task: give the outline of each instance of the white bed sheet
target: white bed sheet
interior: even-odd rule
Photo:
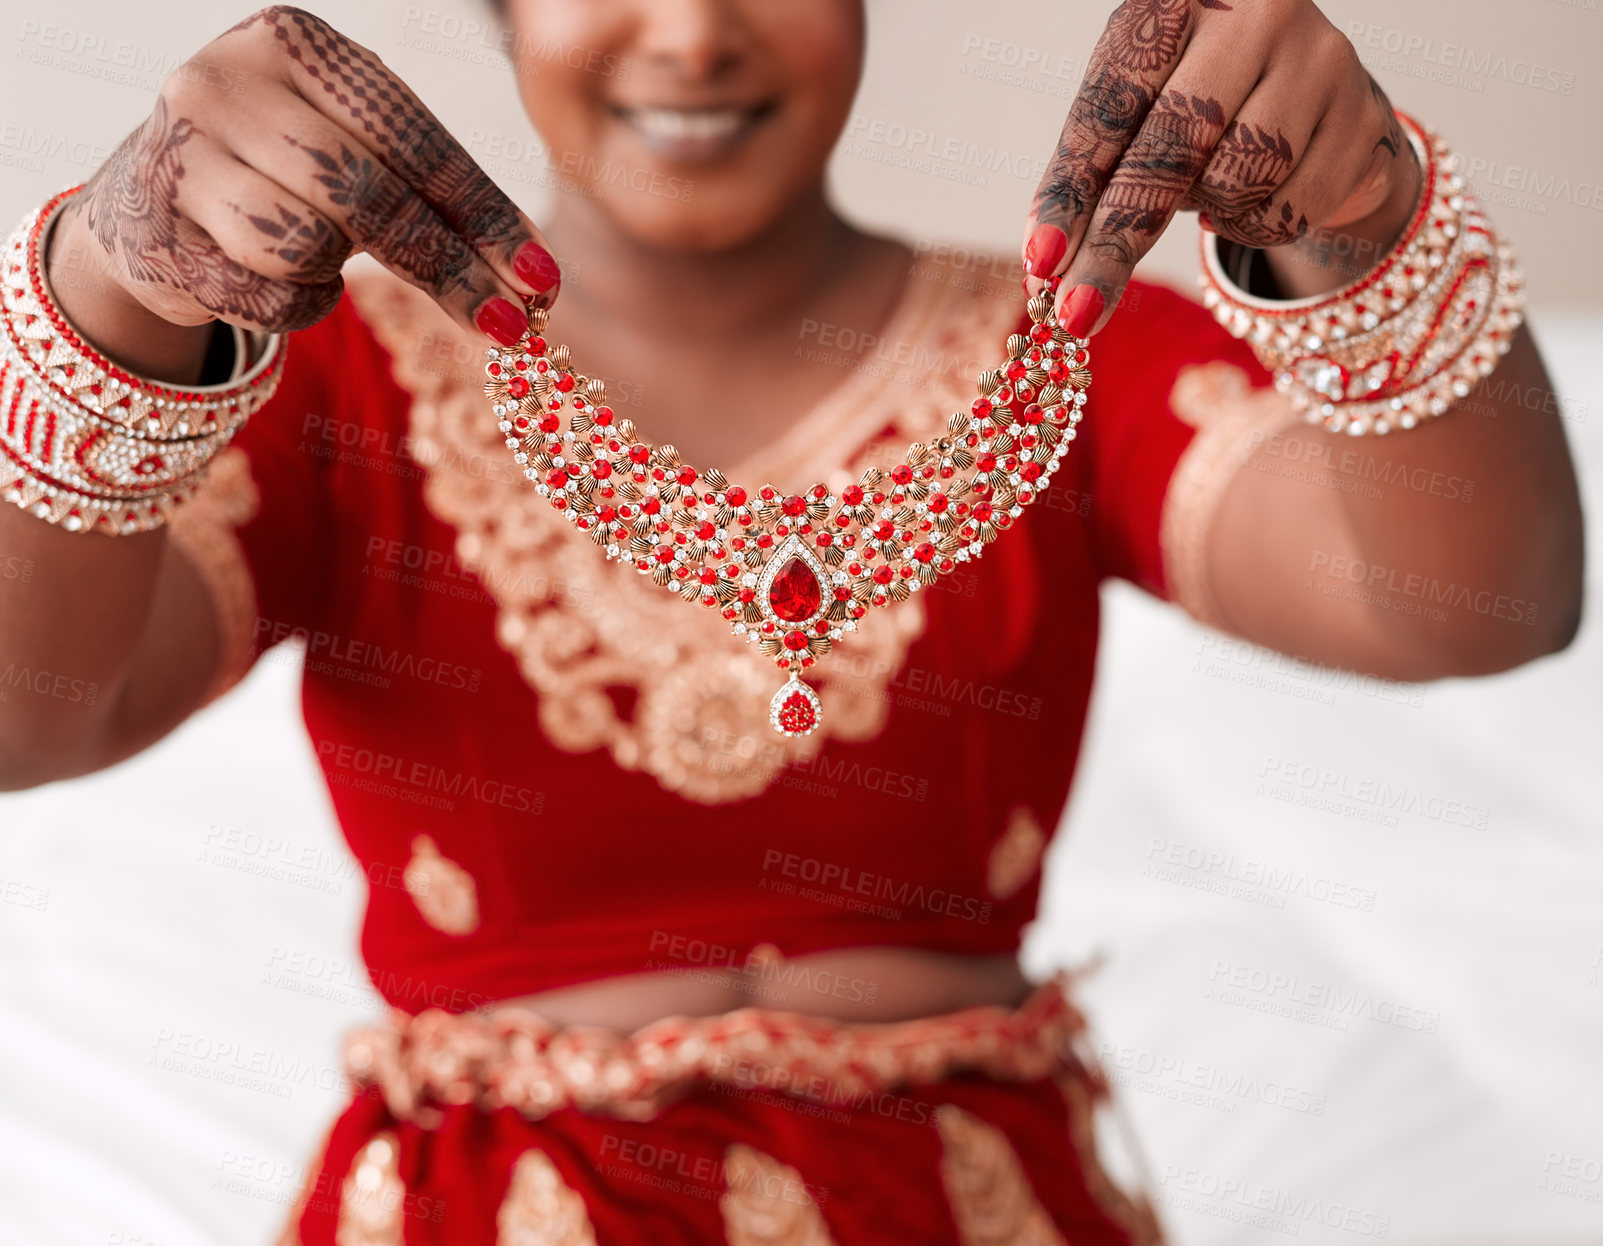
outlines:
[[[1570,652],[1505,677],[1404,691],[1312,672],[1225,643],[1133,591],[1111,591],[1089,742],[1026,957],[1034,970],[1104,955],[1082,991],[1176,1243],[1199,1246],[1282,1241],[1556,1245],[1603,1242],[1603,843],[1598,813],[1603,631],[1593,617]],[[148,754],[103,776],[0,799],[0,1246],[208,1246],[273,1240],[322,1131],[345,1100],[338,1070],[339,1035],[380,1012],[354,950],[364,885],[337,835],[297,716],[295,652],[280,649],[240,689]],[[1569,429],[1590,485],[1603,481],[1603,368],[1598,320],[1550,318],[1541,334],[1575,415]],[[1331,769],[1354,794],[1324,809],[1263,785],[1270,759]],[[1380,783],[1409,792],[1400,812],[1368,795]]]

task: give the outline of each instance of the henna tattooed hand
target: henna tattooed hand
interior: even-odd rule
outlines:
[[[253,14],[199,52],[192,65],[231,68],[244,92],[217,92],[217,73],[175,72],[164,84],[153,111],[93,176],[56,228],[72,231],[118,290],[173,325],[199,325],[217,319],[250,328],[289,332],[313,324],[333,309],[343,290],[339,268],[354,250],[365,250],[402,278],[428,293],[457,320],[504,344],[513,344],[526,326],[525,300],[553,300],[561,278],[544,238],[407,87],[374,55],[304,10],[276,5]]]
[[[1314,247],[1317,231],[1340,228],[1372,242],[1376,260],[1400,233],[1417,198],[1421,174],[1386,96],[1361,65],[1353,46],[1309,0],[1125,0],[1111,16],[1097,44],[1026,223],[1026,286],[1033,295],[1050,276],[1061,275],[1057,311],[1069,331],[1081,337],[1100,328],[1116,305],[1134,269],[1178,211],[1201,211],[1205,228],[1253,248]]]

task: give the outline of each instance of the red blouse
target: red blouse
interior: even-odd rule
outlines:
[[[293,634],[307,638],[303,713],[342,828],[371,883],[361,945],[376,987],[395,1006],[463,1011],[493,1000],[621,973],[727,969],[764,943],[790,955],[849,945],[905,945],[961,953],[1012,952],[1036,908],[1040,855],[1066,801],[1091,689],[1101,579],[1116,575],[1206,613],[1198,536],[1226,454],[1278,402],[1258,364],[1193,301],[1139,282],[1092,350],[1095,378],[1080,435],[1043,499],[978,560],[865,624],[819,666],[825,729],[804,741],[783,741],[766,722],[777,673],[718,618],[605,558],[537,497],[510,459],[481,388],[483,351],[413,291],[378,273],[360,275],[331,317],[293,339],[282,389],[241,434],[173,535],[210,584],[224,638],[227,686],[267,647]],[[924,260],[868,358],[847,357],[805,326],[797,349],[843,369],[841,387],[756,463],[720,465],[735,482],[797,487],[891,457],[944,424],[1023,318],[1018,283],[974,287]]]

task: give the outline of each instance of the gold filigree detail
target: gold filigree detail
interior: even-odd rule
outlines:
[[[1047,837],[1034,813],[1028,806],[1020,805],[1013,808],[1006,830],[994,845],[988,858],[987,885],[989,892],[999,900],[1006,900],[1018,892],[1040,867]]]
[[[456,862],[440,854],[434,840],[429,835],[417,835],[412,841],[412,855],[403,873],[403,885],[412,898],[424,920],[436,929],[451,935],[467,935],[478,928],[479,920],[476,885],[471,874]]]
[[[511,1005],[460,1015],[431,1008],[414,1015],[392,1009],[386,1024],[355,1030],[346,1039],[345,1066],[356,1087],[377,1086],[395,1119],[424,1120],[434,1104],[476,1104],[489,1110],[509,1106],[533,1121],[565,1108],[646,1121],[699,1084],[742,1085],[754,1065],[786,1070],[794,1085],[827,1084],[843,1098],[908,1085],[930,1085],[964,1071],[1008,1082],[1032,1081],[1063,1069],[1073,1037],[1084,1030],[1084,1020],[1068,996],[1068,977],[1062,973],[1037,988],[1014,1009],[983,1005],[933,1017],[894,1022],[840,1022],[757,1007],[704,1017],[668,1017],[626,1035],[595,1027],[560,1028],[526,1007]]]
[[[1054,1081],[1068,1108],[1071,1143],[1077,1154],[1086,1188],[1103,1212],[1127,1233],[1131,1246],[1162,1246],[1163,1234],[1154,1209],[1144,1195],[1127,1193],[1105,1170],[1100,1160],[1095,1128],[1095,1113],[1099,1102],[1108,1092],[1099,1072],[1089,1077],[1083,1069],[1072,1069],[1057,1075]]]
[[[508,1188],[497,1214],[497,1246],[596,1246],[596,1237],[582,1196],[567,1184],[548,1155],[541,1151],[531,1149],[520,1156],[513,1167]]]
[[[401,1246],[405,1188],[399,1174],[399,1152],[395,1134],[387,1131],[374,1135],[356,1155],[351,1170],[342,1183],[339,1215],[335,1235],[335,1246]]]
[[[1068,1246],[1032,1189],[1019,1158],[1001,1129],[951,1104],[942,1104],[935,1116],[943,1147],[941,1174],[962,1246]]]
[[[924,626],[925,604],[916,596],[847,636],[815,679],[823,708],[823,728],[799,740],[775,736],[768,719],[775,686],[772,665],[732,633],[716,612],[690,608],[626,566],[607,562],[591,542],[566,522],[517,473],[481,392],[483,343],[470,338],[425,297],[382,271],[349,273],[348,288],[362,314],[391,356],[393,376],[412,399],[410,449],[427,474],[423,493],[431,510],[457,530],[456,553],[497,601],[496,635],[539,698],[538,719],[545,736],[569,753],[607,747],[621,768],[645,771],[666,789],[698,803],[717,804],[759,795],[787,765],[812,758],[828,737],[860,742],[879,734],[890,709],[886,689]],[[938,435],[952,411],[970,404],[972,363],[1023,310],[1013,299],[976,296],[946,282],[930,260],[915,262],[902,302],[880,336],[945,366],[926,375],[923,389],[899,382],[894,369],[863,368],[753,460],[726,466],[730,479],[825,482],[837,489],[886,457],[887,448]],[[633,709],[623,712],[609,690],[634,690]]]
[[[1163,505],[1160,538],[1166,577],[1172,599],[1202,622],[1224,627],[1224,616],[1210,582],[1207,561],[1209,527],[1230,483],[1248,461],[1255,447],[1272,433],[1301,421],[1289,399],[1272,387],[1253,387],[1245,371],[1238,365],[1218,361],[1182,368],[1171,390],[1170,408],[1177,418],[1199,430],[1176,464]]]
[[[719,1200],[728,1246],[835,1246],[813,1193],[797,1169],[747,1145],[734,1143],[725,1152],[723,1169],[727,1189]]]
[[[212,604],[219,640],[217,669],[204,697],[207,704],[237,684],[251,668],[255,656],[254,632],[258,610],[254,580],[237,532],[258,515],[261,500],[245,451],[237,446],[222,450],[209,465],[195,495],[175,509],[167,524],[169,546],[191,567],[201,581]]]

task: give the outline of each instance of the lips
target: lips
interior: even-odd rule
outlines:
[[[612,112],[653,152],[673,159],[702,160],[716,158],[730,152],[747,138],[774,110],[773,105],[765,103],[752,106],[734,106],[703,108],[688,108],[657,106],[615,107]]]

